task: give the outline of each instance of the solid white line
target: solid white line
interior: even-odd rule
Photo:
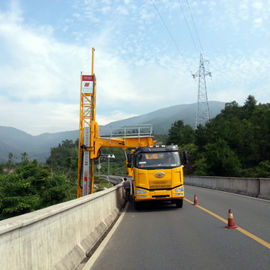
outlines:
[[[118,219],[110,231],[95,251],[90,258],[86,263],[82,269],[83,270],[90,270],[100,255],[111,238],[113,234],[116,230],[121,222],[126,212],[129,203],[127,203],[124,209],[120,215]]]

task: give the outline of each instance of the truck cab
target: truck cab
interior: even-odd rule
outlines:
[[[176,204],[177,207],[182,207],[183,205],[184,192],[183,169],[183,165],[181,164],[178,146],[170,145],[171,146],[149,147],[137,147],[129,157],[128,167],[132,170],[133,184],[133,194],[135,207],[137,207],[139,202],[148,201],[166,200]]]

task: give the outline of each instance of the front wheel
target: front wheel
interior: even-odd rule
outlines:
[[[127,189],[125,195],[126,202],[127,201],[131,200],[130,199],[130,191],[131,190]]]
[[[183,199],[179,200],[177,200],[175,201],[176,207],[177,208],[182,208],[183,206]]]
[[[135,210],[140,210],[141,206],[141,202],[136,202],[134,199],[134,206]]]

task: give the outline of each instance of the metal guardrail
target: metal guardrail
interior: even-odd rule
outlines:
[[[110,135],[104,135],[100,137],[104,138],[127,138],[134,137],[138,138],[147,137],[151,137],[153,132],[153,130],[152,125],[148,124],[144,124],[146,125],[130,126],[126,126],[118,128],[114,129],[116,130],[111,130]]]

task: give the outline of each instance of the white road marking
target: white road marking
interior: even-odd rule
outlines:
[[[90,258],[86,263],[82,269],[83,270],[90,270],[100,255],[111,238],[113,234],[116,230],[121,222],[126,212],[129,203],[127,203],[124,209],[120,215],[118,219],[110,231],[95,251]]]

